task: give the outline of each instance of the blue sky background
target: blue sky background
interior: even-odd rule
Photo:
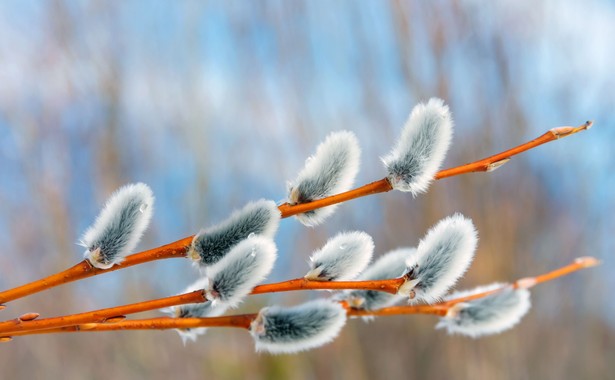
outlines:
[[[609,291],[615,286],[613,275],[614,144],[615,8],[613,1],[538,1],[493,2],[439,0],[430,2],[175,1],[5,1],[0,6],[0,247],[0,287],[7,288],[73,265],[83,254],[74,243],[94,218],[105,198],[122,183],[148,182],[157,197],[153,225],[140,247],[144,249],[177,240],[225,218],[231,211],[258,197],[283,201],[287,180],[293,179],[315,147],[331,130],[354,130],[362,146],[362,165],[357,185],[384,177],[379,157],[387,154],[414,104],[437,95],[449,104],[457,126],[446,168],[490,155],[538,136],[553,127],[595,121],[593,130],[526,152],[496,172],[448,179],[435,183],[430,193],[413,199],[405,194],[381,195],[344,204],[326,225],[309,230],[293,220],[284,221],[276,238],[281,254],[270,281],[303,275],[308,254],[340,230],[363,229],[374,236],[378,254],[402,245],[415,245],[430,225],[458,210],[474,219],[482,239],[475,262],[462,285],[466,286],[536,274],[567,263],[575,256],[594,255],[603,261],[602,267],[536,289],[532,313],[518,329],[486,342],[461,341],[430,330],[432,323],[410,327],[378,321],[366,326],[356,323],[331,347],[293,359],[253,357],[248,337],[214,332],[206,338],[238,352],[236,359],[255,365],[254,378],[286,375],[285,368],[295,365],[306,379],[313,375],[372,377],[384,371],[404,373],[401,365],[376,352],[388,335],[409,334],[428,343],[424,361],[415,363],[417,372],[429,376],[451,376],[431,352],[447,352],[452,358],[461,346],[474,353],[459,358],[465,377],[494,376],[505,366],[527,367],[527,373],[513,372],[510,378],[564,376],[598,377],[610,368],[604,354],[614,353],[615,303]],[[1,313],[10,319],[17,310],[39,309],[48,314],[84,310],[168,295],[182,290],[197,275],[187,263],[178,260],[116,273],[50,292],[55,297],[34,296]],[[50,363],[24,370],[25,351],[46,362],[97,345],[101,353],[115,352],[134,336],[143,345],[162,337],[180,351],[181,346],[170,332],[101,337],[39,337],[13,342],[14,349],[0,347],[3,366],[17,377],[58,369]],[[117,364],[116,372],[94,372],[103,378],[113,373],[161,378],[182,364],[175,363],[155,369],[144,363],[169,353],[161,347],[136,357],[133,351],[124,353],[140,365]],[[350,373],[329,368],[321,361],[334,354],[341,362],[371,358],[365,367]],[[216,369],[209,363],[185,373],[189,379],[210,370],[214,377],[246,377],[240,370]],[[255,302],[296,303],[308,296],[284,294]],[[369,339],[370,344],[360,353],[346,348],[355,339]],[[221,359],[201,341],[192,354]],[[419,353],[387,341],[388,345],[418,361]],[[532,344],[545,357],[542,363],[531,362]],[[62,378],[80,378],[82,367],[77,365]],[[571,364],[555,371],[558,356]],[[537,346],[529,337],[549,343],[548,347]],[[575,346],[561,353],[556,346]]]

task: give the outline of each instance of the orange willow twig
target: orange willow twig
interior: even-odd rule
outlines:
[[[538,284],[553,280],[585,268],[589,268],[598,265],[599,261],[592,257],[576,258],[574,262],[558,269],[533,277],[527,277],[517,280],[510,285],[506,285],[492,290],[453,299],[433,305],[425,305],[432,308],[416,308],[419,306],[393,306],[373,311],[357,310],[354,315],[363,316],[379,316],[409,314],[423,313],[434,314],[442,316],[446,315],[449,309],[453,306],[462,302],[466,302],[485,297],[503,290],[510,286],[514,288],[524,288],[528,289]]]
[[[93,332],[127,330],[152,330],[175,329],[184,329],[204,327],[236,327],[249,329],[251,323],[257,316],[257,314],[243,314],[241,315],[235,315],[218,317],[196,318],[181,318],[163,317],[135,320],[128,320],[115,323],[90,323],[43,330],[32,330],[12,332],[10,336],[4,336],[0,337],[0,342],[6,342],[11,340],[15,336],[56,333],[77,332]],[[432,314],[441,315],[439,310],[446,306],[434,305],[417,305],[413,306],[406,306],[402,314]],[[351,308],[346,309],[347,316],[362,316],[381,315],[377,311],[356,310]],[[383,315],[394,315],[390,313],[382,314]]]
[[[102,331],[132,330],[185,329],[203,327],[235,327],[248,329],[251,323],[257,316],[257,314],[244,314],[242,315],[235,315],[218,317],[198,318],[180,318],[164,317],[136,320],[130,320],[114,323],[88,323],[57,328],[41,330],[31,330],[15,332],[8,336],[4,336],[0,337],[0,342],[6,342],[11,341],[13,336],[22,336],[26,335],[75,332]]]
[[[64,271],[19,287],[0,292],[0,304],[24,297],[59,285],[91,277],[100,274],[156,260],[184,257],[188,247],[191,243],[194,236],[190,236],[163,246],[127,256],[123,262],[108,269],[93,268],[87,259]],[[593,122],[589,121],[578,127],[560,127],[551,129],[539,137],[533,140],[492,156],[470,163],[440,171],[434,176],[435,180],[473,172],[486,172],[494,170],[504,164],[513,156],[541,145],[579,132],[588,129],[592,126]],[[311,202],[293,205],[285,203],[278,207],[283,218],[362,197],[392,190],[390,183],[385,178],[355,189]]]
[[[186,248],[192,241],[193,237],[191,236],[163,246],[155,248],[135,254],[127,256],[123,262],[108,269],[100,269],[92,266],[88,260],[84,260],[72,267],[66,270],[36,281],[8,290],[0,292],[0,303],[3,303],[18,299],[59,285],[87,278],[101,274],[160,259],[177,258],[185,257]]]
[[[45,329],[46,330],[30,329],[18,331],[2,332],[5,336],[0,336],[0,342],[10,341],[13,336],[53,333],[91,331],[134,330],[169,329],[181,329],[203,327],[236,327],[249,328],[250,322],[255,319],[257,314],[240,315],[209,318],[175,318],[165,317],[135,320],[119,321],[115,320],[111,323],[89,323]],[[519,279],[511,284],[493,290],[462,297],[431,305],[410,305],[389,307],[376,310],[360,310],[349,307],[345,301],[340,301],[346,308],[348,317],[379,316],[418,314],[427,314],[443,316],[456,304],[482,298],[503,290],[510,286],[514,288],[530,288],[540,283],[547,282],[582,269],[598,265],[599,261],[592,257],[582,257],[576,259],[573,263],[538,276]],[[403,278],[385,281],[403,283]],[[302,280],[309,282],[314,281]]]
[[[193,303],[200,303],[208,301],[202,289],[191,292],[174,296],[109,308],[88,312],[57,317],[34,320],[25,320],[25,318],[19,318],[0,323],[0,334],[13,334],[14,332],[43,330],[87,323],[98,323],[113,320],[123,319],[125,315]],[[259,285],[252,290],[251,294],[260,294],[301,290],[339,290],[356,289],[381,291],[396,294],[400,286],[405,282],[405,277],[395,279],[360,281],[317,281],[300,278],[277,283]]]

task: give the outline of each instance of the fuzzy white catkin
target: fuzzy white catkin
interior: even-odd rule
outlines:
[[[295,180],[289,184],[288,193],[288,204],[299,204],[309,202],[347,191],[351,188],[359,169],[360,149],[356,136],[351,132],[347,131],[333,132],[318,146],[315,154],[307,160],[305,166],[300,172]],[[306,226],[314,226],[320,224],[334,212],[336,206],[334,205],[296,215],[297,219]]]
[[[163,309],[162,311],[176,318],[193,318],[216,317],[225,313],[229,305],[223,304],[214,305],[210,300],[202,303],[186,304]],[[197,337],[204,334],[208,328],[202,327],[197,328],[192,328],[176,329],[185,346],[187,341],[196,341]],[[189,293],[198,290],[204,289],[208,283],[208,279],[204,278],[201,278],[186,288],[181,294]]]
[[[330,342],[336,338],[346,321],[346,311],[339,303],[320,299],[289,308],[274,306],[262,309],[250,327],[250,332],[255,342],[256,350],[275,354],[286,353],[294,353],[318,347]]]
[[[358,231],[340,233],[329,240],[322,248],[314,252],[310,258],[310,270],[304,277],[309,280],[326,281],[344,281],[353,279],[365,269],[370,262],[373,252],[374,246],[373,239],[367,233]]]
[[[457,213],[438,222],[435,226],[431,228],[420,242],[415,253],[408,258],[406,265],[413,272],[411,277],[416,285],[408,289],[408,282],[400,287],[400,293],[407,293],[411,290],[415,291],[417,301],[421,300],[428,303],[434,303],[447,292],[467,270],[473,259],[478,240],[477,233],[471,220]]]
[[[236,244],[245,239],[252,234],[273,238],[277,230],[281,216],[278,208],[273,201],[261,199],[257,201],[249,203],[239,210],[234,211],[229,218],[218,224],[202,231],[194,237],[188,252],[187,256],[192,259],[194,263],[202,269],[214,264],[224,257]]]
[[[85,255],[92,265],[98,268],[106,269],[123,261],[124,257],[133,251],[150,222],[153,211],[154,198],[151,189],[143,183],[137,183],[124,186],[114,192],[108,200],[94,223],[84,234],[79,244],[87,248]]]
[[[277,250],[274,242],[269,238],[258,235],[254,235],[242,241],[232,248],[230,252],[214,265],[206,268],[205,272],[208,282],[204,287],[207,298],[217,304],[224,304],[230,307],[234,307],[243,300],[257,284],[264,280],[271,271],[275,262]]]
[[[391,152],[382,159],[388,172],[388,179],[394,189],[411,193],[415,196],[426,191],[445,158],[452,138],[453,122],[448,108],[441,99],[431,98],[426,104],[420,103],[414,107],[402,131],[399,141]]]
[[[495,284],[479,287],[468,291],[456,292],[448,296],[446,300],[455,299],[504,287],[504,289],[486,297],[461,303],[454,306],[445,317],[441,318],[436,328],[441,329],[446,329],[449,334],[456,334],[465,335],[473,338],[500,333],[515,326],[529,310],[531,306],[530,293],[527,289],[515,289],[505,284]]]

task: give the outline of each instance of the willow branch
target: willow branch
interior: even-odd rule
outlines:
[[[538,284],[550,281],[583,269],[593,267],[599,264],[598,260],[592,257],[582,257],[575,259],[572,263],[552,271],[533,277],[527,277],[517,280],[511,284],[500,287],[492,290],[453,299],[431,305],[412,305],[394,306],[371,311],[369,310],[355,310],[352,315],[359,316],[380,316],[410,314],[432,314],[442,316],[446,315],[449,309],[457,304],[483,298],[496,293],[503,291],[511,286],[515,289],[522,288],[528,289]]]
[[[0,304],[24,297],[56,286],[91,277],[99,274],[113,271],[156,260],[184,257],[194,236],[190,236],[163,246],[127,256],[123,262],[108,269],[99,269],[94,267],[86,260],[64,271],[19,287],[0,292]],[[592,122],[589,121],[578,127],[560,127],[552,129],[535,139],[505,151],[480,160],[459,166],[439,171],[433,178],[436,180],[473,172],[488,172],[496,169],[509,161],[511,157],[541,145],[579,132],[588,129],[592,126]],[[283,218],[344,202],[361,197],[391,191],[392,187],[386,178],[385,178],[352,190],[321,199],[306,203],[292,205],[285,203],[278,207]]]
[[[70,315],[28,321],[18,318],[0,323],[0,335],[9,332],[31,330],[37,330],[67,326],[95,322],[104,322],[110,319],[123,319],[126,315],[178,305],[204,302],[207,300],[202,289],[188,293],[149,301],[114,307],[88,312]]]
[[[68,326],[92,323],[113,322],[124,319],[126,315],[186,304],[207,302],[207,299],[203,290],[197,290],[192,292],[179,295],[93,311],[70,315],[34,320],[22,317],[0,323],[0,335],[14,335],[14,332],[43,330]],[[395,279],[362,281],[317,281],[300,278],[277,283],[259,285],[252,290],[251,294],[260,294],[304,290],[344,290],[355,289],[381,291],[396,294],[400,286],[405,282],[405,277]]]
[[[509,161],[511,157],[549,142],[563,138],[591,128],[593,122],[589,121],[577,127],[569,127],[571,126],[553,128],[537,138],[513,148],[486,158],[470,163],[452,168],[439,171],[434,178],[437,180],[462,174],[474,172],[489,172],[498,168]]]
[[[12,289],[0,292],[0,303],[4,303],[24,297],[48,289],[64,284],[98,275],[102,273],[106,273],[156,260],[172,258],[180,258],[185,257],[186,252],[186,248],[192,241],[193,237],[188,237],[172,243],[135,254],[127,256],[123,262],[108,269],[100,269],[92,266],[88,260],[84,260],[72,267],[68,269],[58,273]]]
[[[178,329],[185,329],[205,327],[231,327],[248,329],[252,321],[256,318],[257,314],[244,314],[242,315],[235,315],[218,317],[196,318],[180,318],[164,317],[134,320],[128,320],[115,323],[89,323],[42,330],[31,330],[14,332],[9,336],[0,337],[0,342],[6,342],[11,341],[13,336],[22,336],[26,335],[77,332],[113,331],[124,330],[155,330]]]
[[[239,327],[248,328],[256,314],[241,315],[210,318],[171,318],[167,317],[125,321],[115,318],[105,323],[84,323],[67,326],[42,329],[29,328],[0,333],[0,342],[11,340],[13,336],[54,333],[93,331],[181,329],[200,327]],[[582,257],[576,259],[570,264],[552,271],[533,277],[527,277],[517,280],[510,285],[505,285],[496,289],[453,299],[431,305],[413,305],[395,306],[373,310],[352,309],[346,301],[340,301],[345,308],[348,317],[383,316],[418,314],[427,314],[441,316],[445,316],[451,308],[457,304],[483,298],[501,291],[510,287],[517,288],[530,288],[538,284],[553,280],[580,270],[598,265],[599,261],[592,257]],[[391,286],[396,283],[402,285],[404,278],[370,282],[375,283],[381,282]],[[286,281],[278,284],[283,284],[301,281],[302,279]],[[288,291],[290,287],[285,285],[280,287],[281,291]],[[266,293],[255,288],[252,294]],[[43,321],[22,322],[24,324]],[[365,290],[382,290],[380,289],[369,289],[361,288]],[[277,284],[269,284],[262,287],[271,286]],[[316,281],[302,280],[308,282]],[[353,282],[357,284],[362,282]]]
[[[392,294],[396,294],[400,287],[406,280],[404,277],[392,279],[380,280],[354,281],[318,281],[301,278],[276,283],[259,285],[254,288],[251,294],[259,294],[291,291],[304,290],[369,290],[385,292]]]

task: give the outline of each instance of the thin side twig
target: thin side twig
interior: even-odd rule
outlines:
[[[380,316],[410,314],[422,313],[425,314],[433,314],[443,316],[447,313],[450,308],[457,304],[483,298],[501,291],[511,286],[516,289],[519,288],[530,288],[538,284],[550,281],[583,269],[592,267],[598,265],[599,261],[592,257],[583,257],[575,259],[572,263],[552,271],[532,277],[527,277],[514,281],[512,284],[503,286],[492,290],[457,298],[431,305],[407,305],[387,307],[372,311],[366,310],[356,310],[354,315],[361,316]]]

